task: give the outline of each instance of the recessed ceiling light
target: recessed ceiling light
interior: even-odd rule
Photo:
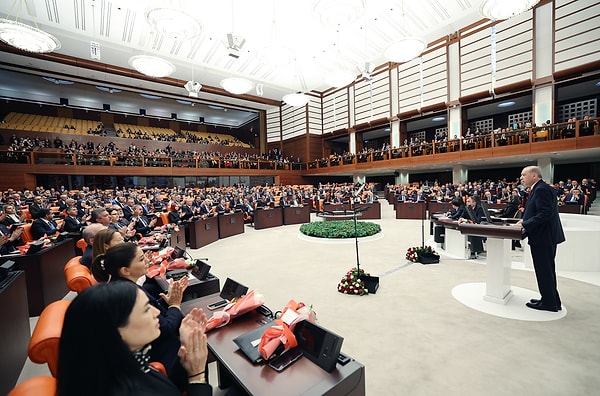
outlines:
[[[176,103],[177,102],[181,104],[188,105],[192,104],[192,102],[190,101],[178,99],[176,99]]]
[[[516,104],[515,103],[514,101],[506,101],[508,102],[503,102],[498,104],[497,107],[502,108],[510,107]]]
[[[599,80],[596,84],[596,86],[600,86],[600,82]]]
[[[156,100],[157,99],[162,99],[162,97],[155,95],[148,94],[142,93],[138,94],[144,98]]]
[[[96,86],[96,88],[104,92],[113,93],[117,93],[122,92],[122,90],[113,88],[110,88],[102,86]]]
[[[41,77],[45,80],[53,83],[59,85],[70,85],[75,83],[73,81],[57,79],[50,77]]]
[[[436,117],[432,118],[432,121],[436,122],[445,121],[446,119],[445,117],[441,116],[440,117]]]
[[[223,110],[224,108],[220,106],[214,105],[208,105],[209,108],[217,110]]]

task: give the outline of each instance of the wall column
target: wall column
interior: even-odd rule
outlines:
[[[356,183],[364,184],[366,181],[366,175],[362,174],[353,174],[353,181],[356,185]]]
[[[409,173],[405,171],[401,171],[394,174],[398,176],[395,176],[395,184],[399,185],[408,184],[409,182]]]
[[[461,165],[453,165],[452,171],[453,175],[453,179],[452,180],[453,184],[459,184],[468,181],[468,169],[465,167]]]
[[[553,159],[548,157],[544,157],[546,158],[540,158],[538,161],[537,166],[541,169],[542,175],[542,179],[548,183],[553,183],[554,168]]]
[[[551,1],[534,9],[534,65],[533,114],[534,114],[533,121],[536,125],[541,125],[549,120],[553,123],[553,110],[554,90],[552,86],[552,66],[554,61],[553,42],[553,5]]]
[[[353,130],[349,130],[349,152],[353,154],[356,154],[356,132]]]

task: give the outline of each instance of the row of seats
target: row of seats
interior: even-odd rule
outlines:
[[[95,130],[99,123],[99,121],[60,117],[10,112],[4,119],[5,123],[0,124],[0,128],[9,129],[15,129],[33,131],[57,133],[86,134],[89,129]]]

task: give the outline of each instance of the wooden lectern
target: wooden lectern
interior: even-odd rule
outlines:
[[[459,227],[461,234],[466,235],[486,237],[488,238],[486,245],[487,249],[487,268],[486,291],[484,298],[487,301],[502,304],[506,304],[512,296],[512,292],[510,284],[511,276],[511,240],[520,240],[524,238],[524,231],[519,227],[508,225],[461,223]]]

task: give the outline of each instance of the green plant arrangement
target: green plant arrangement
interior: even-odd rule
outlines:
[[[425,246],[423,247],[411,247],[407,249],[406,255],[406,259],[412,262],[419,262],[423,264],[439,263],[439,256],[431,246]]]
[[[380,225],[370,222],[356,222],[356,235],[354,221],[348,220],[344,220],[342,221],[321,221],[304,224],[300,227],[300,232],[308,236],[322,238],[353,238],[357,235],[359,237],[363,237],[375,235],[381,231]]]
[[[359,270],[355,267],[348,271],[340,281],[337,287],[338,292],[346,294],[357,295],[367,295],[369,292],[365,285],[364,281],[360,279],[361,275],[365,276],[369,276],[370,274],[361,269]]]

